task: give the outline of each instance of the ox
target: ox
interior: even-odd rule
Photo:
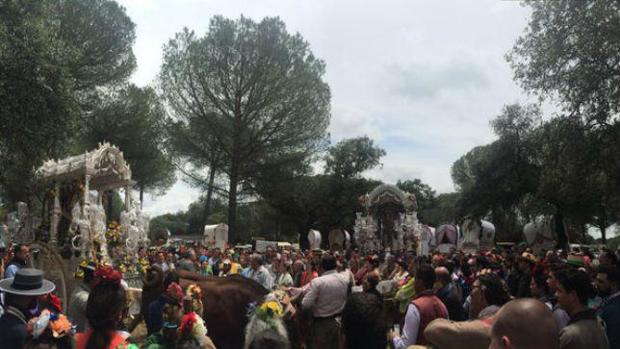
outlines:
[[[215,277],[208,277],[195,273],[179,270],[180,284],[184,288],[191,284],[198,284],[203,292],[203,316],[208,330],[208,334],[218,349],[235,349],[243,347],[245,327],[248,321],[247,312],[247,305],[254,302],[260,303],[269,291],[256,282],[238,275],[232,275],[225,278]],[[158,296],[163,288],[163,274],[159,273],[155,278],[144,283],[142,304],[143,310]]]

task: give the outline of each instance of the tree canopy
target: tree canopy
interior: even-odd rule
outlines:
[[[229,178],[228,198],[229,202],[228,218],[231,240],[236,240],[236,211],[239,184],[251,187],[256,174],[263,172],[265,168],[284,166],[288,163],[302,161],[324,146],[330,117],[330,93],[328,85],[323,79],[325,64],[313,55],[307,42],[298,34],[293,35],[288,33],[283,22],[277,18],[266,18],[259,22],[243,17],[236,21],[215,15],[211,20],[208,32],[202,38],[187,29],[175,35],[164,48],[164,59],[160,74],[161,88],[177,122],[187,123],[193,118],[200,118],[208,127],[204,139],[215,146],[224,159],[220,170]]]
[[[558,97],[564,109],[571,115],[578,116],[592,122],[605,124],[620,112],[620,3],[616,1],[595,0],[593,1],[527,1],[526,4],[532,8],[532,15],[523,35],[517,41],[508,55],[508,59],[514,69],[515,77],[527,91],[535,92],[543,98]]]
[[[28,0],[24,1],[5,1],[0,4],[0,86],[0,165],[0,187],[2,198],[10,205],[19,200],[28,202],[33,193],[33,170],[47,158],[64,156],[73,144],[82,119],[87,116],[89,101],[101,88],[113,85],[127,78],[135,67],[135,59],[131,47],[135,38],[134,25],[120,5],[113,1],[103,0]]]
[[[347,139],[341,141],[334,146],[329,148],[325,160],[326,173],[342,178],[350,178],[361,175],[365,171],[371,169],[380,165],[380,158],[386,155],[385,150],[376,146],[373,140],[366,136]]]
[[[81,141],[85,149],[91,149],[96,147],[98,142],[108,141],[117,146],[123,151],[125,158],[131,166],[132,178],[137,181],[141,196],[145,190],[158,191],[165,191],[175,182],[175,171],[169,156],[164,150],[166,132],[166,116],[163,106],[155,92],[152,88],[140,88],[130,84],[102,97],[90,115],[85,121],[85,126]]]

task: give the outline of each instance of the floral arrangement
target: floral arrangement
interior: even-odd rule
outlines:
[[[58,313],[53,313],[46,309],[37,317],[32,319],[28,323],[28,331],[34,339],[38,339],[46,330],[49,330],[54,338],[60,338],[69,335],[73,335],[75,331],[75,328],[64,314]]]
[[[140,258],[137,265],[137,271],[142,274],[143,274],[147,271],[150,266],[148,259],[144,258]]]
[[[281,317],[284,313],[283,308],[278,301],[273,300],[265,302],[258,307],[256,311],[256,314],[263,318],[272,318],[275,316]]]
[[[128,254],[122,246],[115,246],[111,248],[112,252],[113,260],[118,261],[118,265],[119,271],[124,274],[138,274],[136,273],[144,274],[149,270],[150,264],[147,258],[143,257],[139,257],[135,254]]]
[[[98,261],[93,259],[89,260],[85,259],[80,262],[76,271],[73,276],[80,279],[84,277],[84,268],[93,268],[89,265],[95,265],[96,269],[99,265]]]
[[[257,306],[255,304],[250,304],[250,308],[248,314],[250,318],[245,330],[245,349],[249,348],[249,344],[255,336],[265,330],[270,329],[274,330],[280,334],[283,338],[288,338],[287,332],[282,318],[285,314],[285,305],[287,301],[286,293],[281,291],[274,291],[266,296],[264,302]]]
[[[274,326],[276,321],[281,319],[285,315],[285,310],[283,304],[284,297],[286,296],[285,292],[281,291],[274,291],[266,296],[264,301],[259,305],[251,304],[247,315],[251,318],[255,318],[268,324]]]
[[[117,222],[113,221],[109,223],[108,228],[105,234],[105,235],[108,245],[114,246],[119,245],[122,243],[121,225]]]

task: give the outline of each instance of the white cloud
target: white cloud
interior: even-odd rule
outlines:
[[[188,208],[189,204],[197,200],[201,194],[197,189],[193,188],[183,181],[177,181],[168,191],[165,195],[159,196],[145,195],[143,209],[153,217],[166,213],[174,213]]]
[[[187,0],[179,1],[157,0],[121,0],[137,25],[137,38],[134,50],[139,64],[132,81],[142,85],[151,83],[159,71],[162,45],[185,26],[203,35],[208,26],[210,17],[217,14],[237,19],[241,14],[259,20],[266,16],[280,16],[290,32],[299,32],[309,43],[316,56],[325,60],[327,68],[325,77],[332,91],[332,118],[330,130],[334,142],[346,137],[369,135],[387,150],[383,168],[371,171],[369,175],[388,182],[415,177],[419,177],[440,192],[453,191],[449,167],[460,156],[475,146],[487,143],[494,138],[488,121],[501,112],[502,105],[527,100],[512,79],[512,72],[503,57],[526,26],[529,10],[516,2],[485,0],[464,2],[459,0],[437,2],[404,0],[385,1],[339,0],[290,1],[286,0]],[[182,183],[177,183],[167,195],[149,203],[149,209],[157,213],[185,208],[200,193]]]

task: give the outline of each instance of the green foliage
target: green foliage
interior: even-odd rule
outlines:
[[[620,2],[597,0],[593,1],[527,1],[532,10],[532,16],[523,36],[519,38],[507,57],[515,72],[515,77],[528,92],[536,93],[540,98],[558,101],[565,114],[548,122],[536,131],[536,149],[531,153],[542,169],[538,190],[529,195],[534,207],[544,207],[548,203],[558,212],[566,214],[569,220],[582,231],[584,223],[590,223],[600,227],[604,227],[620,218],[620,156],[618,141],[620,135],[618,117],[620,110],[620,22]]]
[[[367,136],[362,137],[347,139],[341,141],[329,149],[325,158],[326,166],[325,172],[341,178],[352,178],[360,175],[365,171],[380,165],[380,158],[386,155],[386,151],[374,145],[374,141]]]
[[[164,150],[162,141],[165,136],[165,111],[153,89],[147,87],[141,88],[132,85],[127,85],[102,97],[90,116],[85,122],[85,127],[81,140],[85,150],[94,149],[99,142],[108,141],[117,146],[123,151],[126,161],[130,164],[133,178],[141,190],[156,190],[161,193],[173,184],[175,179],[173,164]]]
[[[601,148],[600,136],[603,131],[589,127],[583,119],[566,116],[559,116],[539,125],[537,109],[509,106],[504,109],[504,113],[491,123],[500,139],[490,144],[472,149],[453,164],[452,171],[453,180],[458,187],[462,196],[459,202],[459,216],[471,215],[490,218],[504,235],[503,239],[513,240],[521,225],[533,217],[542,214],[563,214],[569,225],[579,232],[585,232],[584,225],[589,223],[601,228],[619,220],[617,183],[609,170],[615,168],[615,163],[603,162],[605,150]]]
[[[604,124],[620,112],[620,24],[620,5],[618,1],[596,0],[592,1],[527,1],[532,10],[532,16],[523,36],[518,39],[508,58],[515,72],[515,77],[526,90],[538,93],[542,97],[558,96],[565,109],[570,115],[583,116],[586,120]]]
[[[436,227],[443,224],[458,222],[457,204],[461,198],[461,192],[455,192],[453,193],[446,193],[440,194],[434,198],[433,205],[428,208],[421,209],[419,213],[419,218],[422,223]]]
[[[325,145],[330,114],[330,92],[327,83],[323,81],[325,66],[322,61],[314,57],[307,42],[298,34],[292,35],[287,32],[284,24],[279,18],[266,18],[259,22],[243,17],[235,21],[218,16],[211,19],[208,32],[201,38],[186,29],[176,35],[164,48],[164,60],[160,74],[161,88],[174,114],[175,121],[188,126],[198,121],[205,126],[204,143],[199,145],[199,149],[215,150],[223,159],[218,169],[227,175],[229,180],[229,205],[228,216],[231,240],[237,240],[236,214],[238,187],[251,188],[255,185],[256,174],[265,173],[266,169],[302,163]],[[199,168],[211,166],[212,158],[187,154]]]
[[[360,177],[362,172],[374,168],[380,164],[380,158],[386,154],[384,150],[374,145],[373,141],[367,137],[360,137],[341,141],[327,150],[325,173],[317,175],[296,175],[290,171],[288,176],[271,177],[266,176],[258,184],[257,191],[269,206],[273,207],[281,216],[278,221],[291,226],[295,233],[300,233],[304,243],[307,231],[311,228],[317,229],[325,233],[337,228],[343,228],[351,231],[354,224],[355,212],[361,210],[357,200],[359,196],[372,190],[380,182]]]
[[[615,236],[607,241],[607,246],[610,250],[615,251],[620,247],[620,236]]]
[[[0,194],[9,206],[20,200],[29,202],[35,190],[33,171],[47,158],[64,156],[73,142],[89,99],[102,87],[111,85],[128,77],[135,66],[135,61],[131,48],[134,38],[134,25],[117,2],[102,0],[27,0],[23,1],[3,1],[0,5],[0,87],[0,166]]]
[[[516,208],[521,202],[527,193],[535,192],[538,184],[539,168],[531,155],[532,142],[530,135],[539,115],[538,109],[531,106],[524,107],[517,105],[511,105],[505,107],[500,115],[491,123],[500,139],[488,145],[476,147],[456,161],[452,167],[452,179],[463,194],[459,203],[459,216],[472,215],[478,217],[484,217],[488,215],[494,210],[510,210]]]
[[[150,223],[150,236],[154,236],[158,234],[163,231],[169,230],[173,234],[186,234],[188,227],[188,223],[187,214],[184,212],[178,212],[176,213],[170,213],[154,217]]]

